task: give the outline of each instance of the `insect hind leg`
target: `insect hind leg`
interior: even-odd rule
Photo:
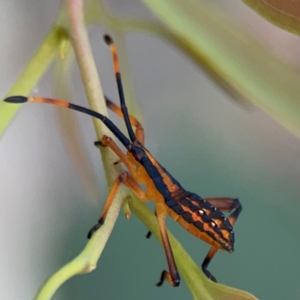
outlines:
[[[229,215],[228,219],[231,225],[233,226],[238,218],[242,210],[242,206],[239,200],[240,199],[234,198],[223,197],[221,198],[203,198],[211,204],[218,209],[222,211],[226,211],[227,212],[231,211],[233,212]]]
[[[201,267],[202,267],[202,270],[206,276],[214,282],[217,282],[216,278],[213,276],[211,272],[207,270],[207,268],[210,262],[216,253],[218,249],[216,247],[212,246],[209,251],[204,260]]]
[[[161,236],[162,242],[164,248],[168,266],[169,272],[165,270],[161,273],[160,281],[155,285],[159,286],[163,286],[162,285],[166,279],[173,287],[178,287],[180,284],[180,278],[175,261],[173,253],[169,239],[168,234],[165,223],[166,215],[167,217],[167,212],[163,207],[157,206],[156,209],[157,216],[159,228]]]
[[[222,197],[224,198],[204,198],[204,201],[205,200],[212,204],[213,206],[222,211],[231,211],[233,212],[229,215],[228,220],[232,226],[234,225],[239,215],[242,210],[242,208],[241,204],[239,200],[235,198],[228,198]],[[207,268],[210,262],[216,253],[218,249],[216,247],[212,246],[209,251],[204,260],[202,264],[202,270],[208,278],[215,282],[217,282],[216,278],[207,270]]]

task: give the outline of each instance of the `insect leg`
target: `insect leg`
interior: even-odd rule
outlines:
[[[232,198],[227,198],[223,197],[225,198],[205,198],[203,199],[209,202],[215,207],[222,211],[232,211],[233,209],[233,212],[229,215],[228,220],[232,226],[234,225],[242,209],[242,207],[238,199]],[[210,262],[214,256],[218,249],[216,247],[212,246],[209,251],[202,264],[202,270],[206,275],[206,276],[212,280],[212,281],[217,282],[216,278],[207,270],[207,268]]]
[[[128,156],[124,154],[114,141],[114,140],[109,137],[104,135],[101,141],[99,142],[95,142],[96,147],[102,146],[106,146],[110,147],[111,150],[114,151],[127,168],[129,172],[133,177],[136,180],[143,183],[143,181],[140,181],[139,174],[136,170],[136,166],[129,160]],[[144,202],[147,202],[152,200],[154,198],[150,198],[147,194],[147,192],[146,192],[143,199],[140,199]]]
[[[205,200],[209,202],[215,207],[222,211],[234,211],[229,215],[228,219],[230,223],[232,226],[234,225],[242,210],[242,207],[240,202],[239,199],[235,198],[229,198],[224,197],[220,198],[204,198]]]
[[[143,146],[144,144],[144,130],[141,124],[137,119],[130,115],[129,116],[130,124],[135,127],[136,127],[135,136],[136,134],[136,140],[140,142]],[[124,117],[121,108],[119,107],[115,104],[109,99],[105,96],[106,103],[107,107],[115,113],[120,117],[124,119]]]
[[[122,151],[117,145],[112,138],[108,137],[109,136],[104,135],[101,140],[102,141],[96,141],[94,145],[98,147],[103,146],[107,146],[119,157],[120,161],[124,163],[124,164],[127,168],[129,172],[133,177],[134,178],[136,178],[136,168],[135,166]],[[148,198],[146,194],[145,194],[141,200],[144,202],[148,202],[152,199]],[[125,212],[126,219],[130,219],[130,209]]]
[[[202,264],[202,270],[206,276],[210,279],[215,282],[217,282],[216,278],[212,275],[210,271],[207,270],[207,268],[210,262],[214,256],[218,249],[216,247],[212,246],[209,251],[204,260]]]
[[[117,145],[112,138],[109,137],[105,135],[104,134],[101,140],[102,141],[97,141],[94,143],[96,147],[104,146],[108,146],[112,151],[116,153],[116,154],[125,165],[130,173],[131,174],[134,176],[135,172],[135,167],[130,161],[128,158]]]
[[[136,127],[135,135],[137,141],[144,145],[144,129],[142,125],[137,119],[130,115],[129,116],[130,124],[135,127]],[[105,95],[106,105],[107,107],[120,117],[124,119],[124,116],[122,111],[120,107],[119,107],[114,103],[106,96]],[[119,163],[121,161],[126,165],[131,174],[135,174],[129,169],[128,164],[131,164],[126,155],[119,149],[120,154],[112,148],[112,144],[110,147],[120,158],[121,159],[115,163]],[[108,146],[107,142],[103,142],[104,136],[101,141],[95,142],[95,146]],[[150,238],[152,234],[149,230],[147,234],[146,233],[146,238]],[[118,147],[114,144],[113,146],[114,147]],[[112,139],[112,143],[114,143],[113,140]],[[156,216],[156,212],[155,210],[155,214]],[[125,162],[128,161],[128,163]]]
[[[104,223],[109,209],[112,203],[116,193],[121,183],[123,183],[129,187],[142,201],[145,196],[145,195],[143,191],[139,185],[133,177],[127,172],[122,172],[117,178],[110,192],[103,210],[100,216],[96,225],[92,227],[88,234],[88,238],[91,238],[94,232],[101,227]]]
[[[167,270],[162,271],[161,275],[160,280],[157,284],[157,286],[161,286],[163,284],[164,280],[167,280],[171,285],[175,287],[179,286],[180,282],[180,278],[174,258],[173,252],[170,243],[167,231],[165,224],[165,220],[167,215],[167,213],[163,207],[161,210],[159,206],[156,207],[159,227],[161,235],[163,245],[165,252],[168,265],[169,272],[165,271]]]

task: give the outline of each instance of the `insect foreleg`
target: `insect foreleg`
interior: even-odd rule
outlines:
[[[133,177],[127,172],[122,172],[117,178],[110,192],[103,210],[100,216],[97,224],[90,230],[88,234],[88,238],[92,238],[91,237],[95,231],[101,227],[104,223],[109,209],[112,203],[118,189],[121,183],[123,183],[129,187],[142,201],[145,196],[145,195],[143,191],[139,185]]]
[[[136,169],[134,165],[133,164],[117,145],[112,138],[108,137],[109,136],[104,135],[101,140],[99,143],[99,141],[95,142],[95,146],[99,147],[100,146],[108,146],[112,151],[116,153],[116,154],[124,164],[127,168],[131,175],[132,174],[134,176],[136,171],[134,170]]]

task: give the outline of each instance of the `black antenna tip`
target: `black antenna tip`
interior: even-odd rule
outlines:
[[[113,40],[110,36],[106,34],[107,35],[103,35],[105,36],[103,37],[106,44],[109,45],[113,44]]]
[[[10,97],[9,97],[3,100],[5,101],[5,102],[18,104],[27,102],[27,97],[21,96],[12,96]]]

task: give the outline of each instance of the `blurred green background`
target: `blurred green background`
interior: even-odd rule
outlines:
[[[299,251],[300,241],[298,220],[300,204],[300,141],[278,125],[264,113],[255,108],[247,109],[238,105],[209,79],[196,65],[177,49],[161,40],[149,35],[132,33],[127,35],[128,58],[137,102],[146,132],[146,146],[160,162],[186,189],[204,196],[228,196],[239,197],[244,209],[235,227],[236,243],[234,254],[218,252],[209,269],[221,283],[251,292],[260,299],[299,299]],[[25,105],[0,142],[0,228],[2,237],[0,251],[0,299],[31,299],[42,282],[57,269],[75,256],[85,245],[87,232],[97,219],[107,195],[99,154],[93,145],[95,137],[90,118],[78,115],[83,136],[79,137],[80,144],[87,153],[88,160],[98,184],[93,195],[85,190],[65,150],[66,136],[62,139],[56,116],[57,108],[40,105]],[[90,274],[73,278],[59,290],[53,299],[192,299],[184,282],[177,290],[165,284],[162,288],[154,287],[162,270],[167,266],[162,248],[154,238],[148,240],[144,237],[147,230],[134,215],[128,223],[121,213],[115,228],[95,271]],[[0,56],[1,63],[0,88],[3,97],[46,33],[58,10],[59,1],[13,1],[3,3]],[[300,48],[299,39],[263,21],[248,8],[236,0],[225,8],[237,21],[241,22],[274,52],[294,65]],[[90,32],[94,52],[104,89],[107,95],[117,100],[117,91],[114,82],[109,51],[103,44],[102,36],[106,29],[93,26]],[[168,220],[168,227],[200,266],[210,246],[190,235],[172,220]],[[106,1],[113,12],[127,16],[152,17],[137,1],[120,1]],[[77,69],[73,69],[70,91],[74,102],[86,105]],[[57,93],[51,82],[51,70],[40,82],[34,95],[53,96]]]

